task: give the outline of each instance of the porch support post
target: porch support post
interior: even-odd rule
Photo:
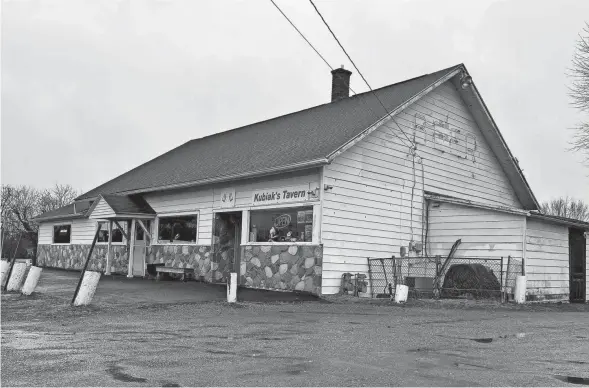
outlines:
[[[106,264],[106,269],[105,274],[110,276],[111,272],[111,266],[112,258],[111,260],[112,250],[111,252],[112,244],[112,236],[113,222],[114,221],[110,220],[108,226],[108,237],[109,235],[107,251]]]
[[[128,233],[124,230],[126,229],[122,227],[117,220],[114,220],[114,224],[119,228],[122,233],[124,238],[129,242],[130,239],[129,238]]]
[[[141,219],[137,219],[138,222],[140,226],[143,230],[144,231],[146,236],[151,240],[152,240],[152,237],[150,233],[147,229],[142,220]]]
[[[130,231],[129,233],[131,238],[130,241],[129,258],[128,269],[128,273],[127,277],[133,277],[133,273],[132,271],[133,267],[135,239],[135,230],[136,224],[135,226],[136,220],[132,219],[131,224]]]
[[[71,301],[71,304],[74,304],[87,269],[88,264],[90,260],[95,246],[101,229],[101,223],[98,223],[98,226],[92,243],[88,254],[85,262],[81,271],[81,273],[80,278]]]

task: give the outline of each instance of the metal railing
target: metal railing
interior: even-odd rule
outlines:
[[[511,293],[515,283],[515,277],[521,273],[521,261],[510,258],[483,258],[455,257],[445,264],[446,258],[440,256],[424,257],[384,258],[368,258],[370,294],[374,298],[385,298],[394,297],[396,286],[401,283],[409,287],[409,298],[490,298],[503,300],[506,293]]]

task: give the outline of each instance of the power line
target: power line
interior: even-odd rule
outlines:
[[[335,70],[323,56],[313,45],[288,17],[274,1],[275,0],[270,0],[271,2],[276,8],[290,24],[307,43],[323,61],[331,70]],[[410,150],[414,151],[414,143],[409,140],[412,146],[407,145],[404,139],[397,135],[392,128],[384,123],[381,125],[390,130],[391,134],[400,139],[404,146],[407,146]],[[349,89],[355,94],[357,94],[350,86],[348,83],[344,82]],[[367,107],[372,113],[376,115],[376,114],[370,107],[367,103],[365,103]],[[393,120],[401,132],[403,132],[398,123],[393,119]],[[381,105],[384,107],[381,101]],[[385,111],[389,112],[385,108]]]
[[[321,13],[316,6],[313,0],[309,0],[312,5],[317,13],[320,17],[325,25],[328,29],[333,37],[336,41],[345,54],[361,77],[370,90],[379,102],[383,108],[395,123],[399,129],[410,143],[412,144],[412,153],[416,152],[415,151],[415,143],[411,140],[394,119],[394,118],[390,112],[385,106],[378,96],[374,91],[362,73],[356,65],[339,40]]]
[[[300,35],[307,43],[317,54],[326,64],[331,70],[335,70],[334,69],[329,63],[321,54],[311,43],[304,35],[295,25],[288,17],[278,6],[274,1],[275,0],[270,0],[271,2],[278,10],[291,25]]]

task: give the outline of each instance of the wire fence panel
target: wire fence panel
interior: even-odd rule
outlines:
[[[446,259],[436,255],[435,257],[375,258],[368,258],[369,270],[369,277],[372,298],[393,297],[398,284],[406,285],[409,289],[409,298],[430,298],[434,297],[449,298],[501,298],[503,292],[509,287],[513,287],[518,266],[518,261],[513,259],[509,263],[502,258],[453,258],[443,266]]]
[[[505,281],[505,292],[508,294],[513,294],[515,286],[517,276],[522,275],[522,265],[523,267],[522,260],[515,259],[509,256],[507,260],[506,274]]]

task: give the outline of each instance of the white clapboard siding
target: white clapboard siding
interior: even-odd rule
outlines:
[[[528,219],[527,223],[526,242],[526,253],[527,261],[526,265],[527,285],[527,290],[528,294],[539,295],[563,295],[563,299],[568,299],[569,289],[569,231],[567,226],[559,225],[536,219]]]
[[[47,222],[41,223],[39,230],[39,244],[53,244],[53,227],[56,225],[71,224],[71,237],[70,244],[91,244],[95,234],[97,225],[97,221],[88,219],[75,219],[63,221]]]
[[[504,258],[504,267],[506,267],[508,255],[520,261],[522,256],[524,215],[513,214],[442,202],[438,207],[434,207],[430,204],[428,217],[429,221],[427,244],[427,250],[429,254],[447,256],[456,240],[461,239],[461,243],[456,252],[455,257]]]
[[[319,173],[316,169],[244,181],[230,185],[215,185],[214,187],[192,188],[154,193],[149,193],[144,196],[146,200],[159,216],[168,213],[191,212],[198,212],[199,216],[198,227],[198,245],[210,245],[212,240],[213,211],[221,209],[221,194],[229,190],[235,190],[236,201],[235,207],[243,208],[251,206],[252,193],[257,190],[272,189],[280,189],[303,186],[309,191],[319,187]],[[229,207],[223,211],[232,211]]]
[[[452,84],[447,81],[396,116],[395,123],[390,121],[336,158],[332,163],[324,168],[324,184],[334,187],[325,192],[323,203],[322,240],[324,247],[324,258],[322,294],[338,293],[343,272],[368,273],[367,257],[388,257],[399,254],[400,246],[407,246],[410,240],[421,241],[422,229],[423,187],[428,191],[491,205],[521,207],[510,183],[470,113]],[[429,236],[441,254],[447,253],[456,238],[464,237],[463,254],[481,257],[498,257],[510,255],[521,259],[523,216],[506,215],[480,209],[475,210],[456,208],[456,213],[446,219],[442,213],[437,221],[446,225],[437,229],[439,235]],[[475,158],[464,158],[436,149],[429,136],[415,130],[415,117],[420,115],[430,121],[444,121],[463,135],[476,139]],[[421,165],[416,157],[415,166],[399,126],[412,138],[414,133],[418,141],[418,153],[423,159]]]
[[[54,224],[46,222],[39,225],[38,244],[51,244],[52,242],[53,230],[53,226]]]
[[[109,204],[102,198],[101,198],[94,208],[92,212],[91,217],[94,219],[102,219],[115,216],[115,213]]]

